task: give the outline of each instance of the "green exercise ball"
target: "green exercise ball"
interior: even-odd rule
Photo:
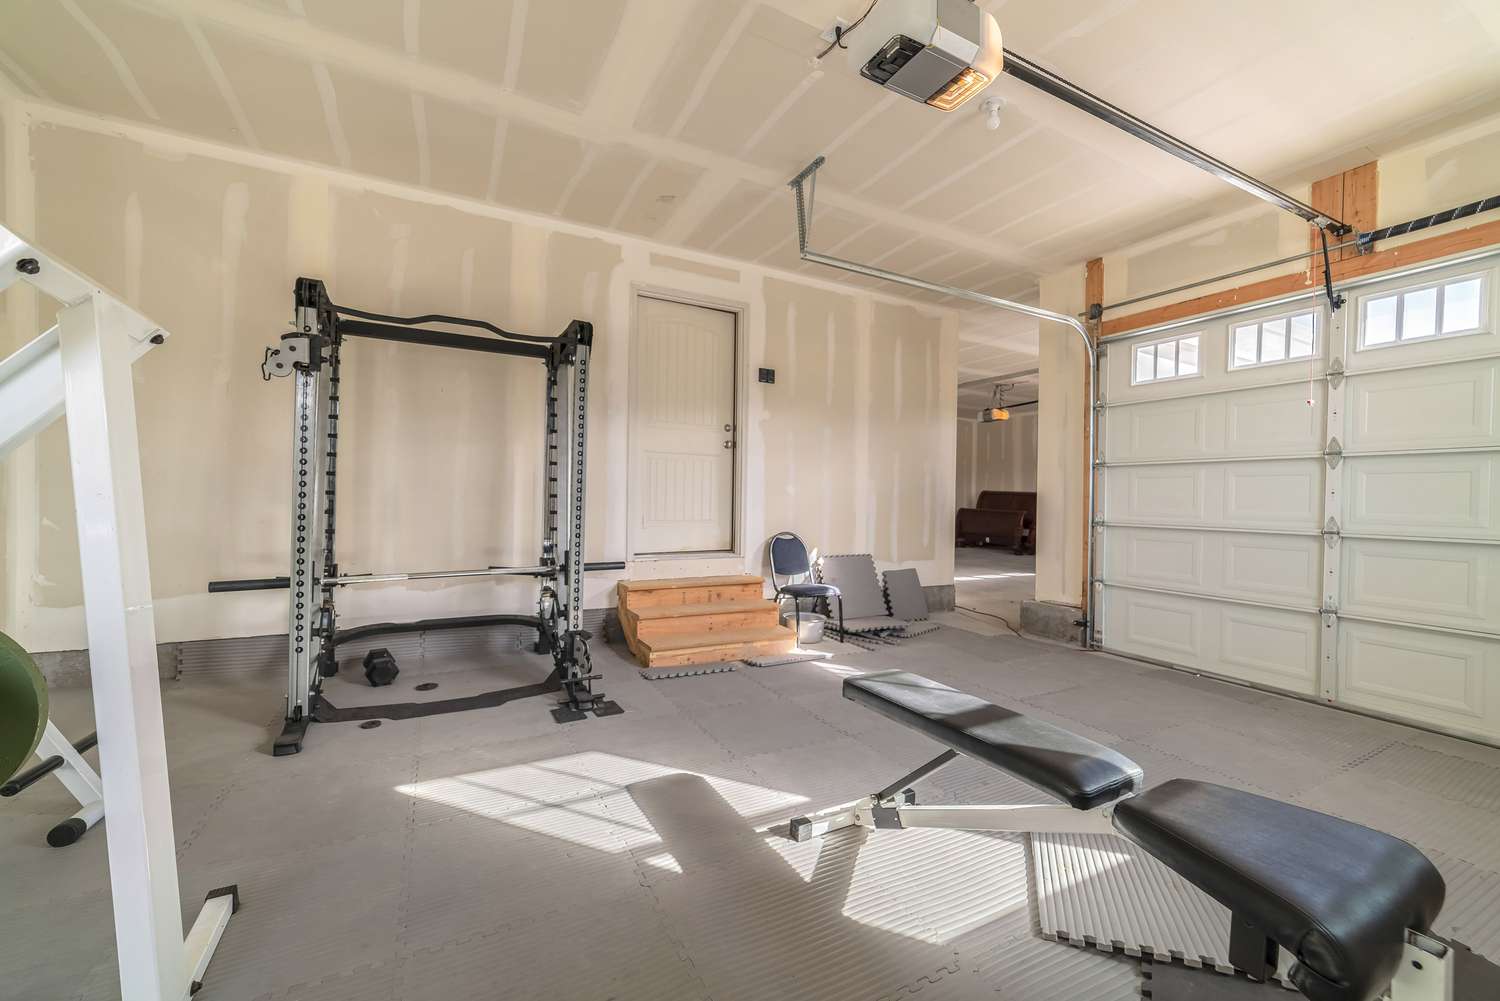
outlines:
[[[7,780],[25,765],[39,744],[48,720],[48,696],[44,678],[31,655],[9,637],[0,632],[0,781]]]

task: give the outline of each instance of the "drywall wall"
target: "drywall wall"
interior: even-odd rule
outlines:
[[[1233,214],[1202,221],[1104,255],[1105,303],[1116,302],[1307,251],[1310,228],[1292,214],[1256,202]],[[1500,159],[1500,117],[1499,113],[1399,149],[1378,159],[1377,226],[1388,226],[1500,193],[1500,176],[1494,166]],[[1308,272],[1305,260],[1149,300],[1105,315],[1112,320],[1268,278]],[[1498,210],[1380,243],[1383,250],[1499,218]],[[1287,193],[1305,201],[1310,198],[1310,186],[1287,186]]]
[[[1013,410],[1009,421],[988,423],[962,418],[957,421],[958,450],[956,504],[959,508],[973,506],[980,492],[987,490],[1016,491],[1035,491],[1037,487],[1038,441],[1038,415],[1036,406]]]
[[[915,566],[926,584],[951,583],[956,355],[956,317],[942,310],[767,271],[462,199],[141,130],[124,137],[111,130],[29,120],[5,133],[24,142],[22,194],[6,203],[48,249],[116,290],[173,334],[137,366],[136,383],[158,634],[163,642],[283,631],[285,592],[207,595],[209,579],[284,574],[289,520],[290,382],[261,380],[261,354],[286,328],[293,280],[301,273],[325,278],[336,301],[394,313],[439,311],[487,317],[519,330],[554,334],[575,316],[594,322],[597,336],[590,404],[587,557],[599,561],[627,556],[629,342],[635,289],[647,287],[740,306],[745,426],[738,555],[714,559],[637,560],[628,573],[637,577],[761,571],[767,534],[791,527],[825,552],[871,551],[881,565]],[[458,568],[535,561],[539,533],[542,366],[523,359],[452,354],[359,340],[345,352],[338,531],[341,570],[364,571]],[[5,627],[36,650],[71,649],[84,644],[65,428],[60,422],[5,462]],[[351,587],[340,595],[344,622],[528,609],[534,601],[533,584],[493,580]],[[48,321],[46,307],[6,318],[12,342]],[[611,605],[616,574],[591,574],[586,605]],[[774,386],[754,382],[760,365],[778,369]]]
[[[1037,600],[1079,606],[1083,592],[1083,528],[1086,506],[1085,447],[1088,400],[1086,384],[1087,352],[1083,340],[1068,328],[1055,324],[1056,329],[1044,329],[1039,346],[1037,514]],[[1084,269],[1081,265],[1042,278],[1039,297],[1042,307],[1068,316],[1083,312]]]

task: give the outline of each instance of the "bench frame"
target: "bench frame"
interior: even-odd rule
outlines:
[[[1134,794],[1127,793],[1108,803],[1084,811],[1063,804],[955,805],[917,805],[912,785],[958,758],[960,751],[949,749],[881,789],[856,801],[791,819],[788,836],[800,843],[849,827],[876,829],[930,828],[1032,834],[1103,834],[1124,837],[1113,825],[1114,806]],[[1449,943],[1429,933],[1407,930],[1402,959],[1389,990],[1390,1001],[1455,1001],[1453,948]],[[1289,967],[1293,957],[1259,931],[1243,924],[1231,915],[1230,961],[1254,980],[1264,981]]]
[[[853,802],[790,820],[790,837],[799,843],[851,826],[879,829],[912,828],[936,828],[989,832],[1040,833],[1117,834],[1113,826],[1113,808],[1119,799],[1085,811],[1061,804],[951,805],[918,805],[911,784],[935,772],[959,756],[959,751],[950,749],[880,790]]]

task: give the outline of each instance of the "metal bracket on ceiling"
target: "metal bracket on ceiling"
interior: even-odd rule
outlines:
[[[1343,449],[1341,444],[1336,436],[1330,438],[1324,450],[1323,454],[1327,462],[1330,469],[1336,469],[1341,461],[1343,456]]]

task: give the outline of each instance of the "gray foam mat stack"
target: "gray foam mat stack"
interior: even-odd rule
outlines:
[[[817,562],[816,570],[818,581],[839,587],[843,600],[843,626],[846,633],[869,639],[896,638],[907,634],[909,623],[903,619],[892,615],[872,556],[868,554],[822,556]]]

